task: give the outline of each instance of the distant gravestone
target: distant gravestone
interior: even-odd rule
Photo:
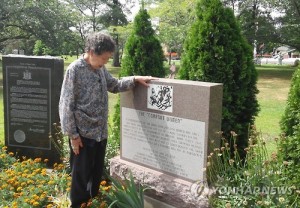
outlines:
[[[61,86],[63,78],[64,65],[62,59],[51,57],[35,57],[16,55],[3,56],[3,81],[4,103],[5,131],[5,143],[9,151],[15,152],[19,156],[25,156],[28,158],[41,158],[49,160],[49,165],[60,161],[60,156],[58,151],[55,147],[53,142],[50,138],[50,134],[55,139],[56,130],[53,124],[59,123],[58,106]]]
[[[222,100],[222,84],[177,80],[161,79],[157,81],[152,81],[149,88],[138,86],[132,91],[126,92],[121,94],[121,156],[111,159],[111,174],[121,176],[129,169],[133,172],[134,176],[143,183],[155,190],[153,197],[176,207],[205,207],[208,202],[191,191],[191,187],[201,181],[206,181],[206,175],[204,169],[206,166],[207,157],[210,151],[210,141],[214,139],[217,146],[219,139],[219,132],[221,128]]]

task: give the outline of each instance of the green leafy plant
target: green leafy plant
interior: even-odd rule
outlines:
[[[210,199],[212,207],[288,207],[298,205],[300,189],[296,184],[291,184],[287,183],[288,177],[284,174],[291,164],[290,162],[286,161],[276,152],[274,152],[270,155],[268,155],[265,141],[260,136],[260,132],[259,134],[253,126],[249,139],[249,147],[245,148],[245,158],[242,160],[237,150],[238,148],[236,144],[237,135],[233,132],[231,132],[232,136],[229,140],[222,138],[222,144],[221,148],[215,148],[208,157],[207,168],[207,173],[210,184],[215,193]],[[230,142],[234,148],[234,153],[232,156],[230,149]],[[279,145],[278,139],[276,139],[277,145]]]
[[[70,179],[69,175],[65,173],[65,167],[61,164],[54,164],[54,168],[52,172],[49,172],[46,168],[47,158],[43,162],[41,158],[29,159],[23,157],[21,161],[17,158],[13,164],[11,158],[14,154],[6,151],[6,147],[2,147],[1,159],[3,161],[0,173],[0,191],[1,207],[7,208],[11,207],[15,208],[20,207],[28,208],[33,207],[55,207],[54,203],[57,202],[54,198],[60,196],[69,191]]]
[[[148,189],[148,188],[143,187],[140,183],[137,188],[131,172],[129,180],[124,176],[126,180],[119,180],[109,176],[109,180],[111,180],[112,186],[111,184],[111,189],[109,192],[105,191],[101,192],[106,196],[107,201],[110,202],[109,208],[115,208],[113,207],[124,208],[144,208],[144,191]]]
[[[53,145],[58,152],[60,156],[61,160],[65,166],[66,167],[66,171],[70,173],[71,172],[70,168],[69,159],[69,154],[70,150],[68,141],[68,137],[63,134],[60,125],[56,123],[53,124],[54,132],[53,136],[51,135],[49,135],[50,140]]]
[[[1,171],[6,168],[9,167],[9,166],[14,164],[17,160],[14,156],[14,153],[11,152],[7,152],[7,146],[1,146],[0,144],[0,171]]]

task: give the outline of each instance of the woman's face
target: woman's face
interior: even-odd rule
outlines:
[[[88,57],[89,63],[93,69],[97,69],[100,68],[107,63],[110,58],[112,57],[113,53],[114,52],[105,52],[100,55],[95,54],[93,51],[91,51],[87,54],[89,54],[89,59]]]

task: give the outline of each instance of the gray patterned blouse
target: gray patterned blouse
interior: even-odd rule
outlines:
[[[114,93],[129,90],[134,87],[134,77],[125,77],[119,80],[111,76],[111,75],[104,66],[96,70],[92,69],[84,59],[81,58],[70,64],[66,72],[62,86],[59,104],[59,112],[62,130],[62,132],[70,137],[81,135],[84,137],[100,141],[106,139],[108,132],[107,128],[108,112],[108,91]]]

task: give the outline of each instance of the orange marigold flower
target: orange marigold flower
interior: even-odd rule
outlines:
[[[104,180],[103,181],[102,180],[100,184],[103,186],[104,186],[108,183]]]
[[[34,162],[37,163],[41,162],[42,159],[40,158],[36,158],[35,157]]]

